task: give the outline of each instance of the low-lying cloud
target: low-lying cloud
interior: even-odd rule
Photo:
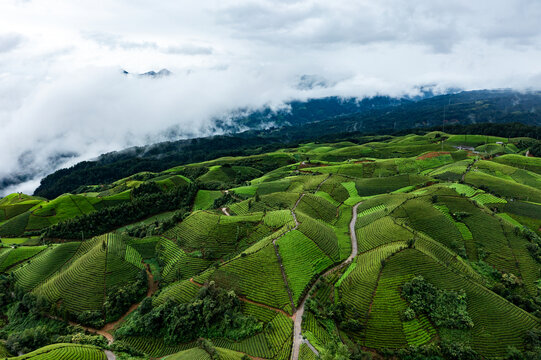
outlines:
[[[110,151],[169,139],[172,133],[177,138],[215,134],[214,118],[224,118],[239,109],[282,108],[287,101],[328,96],[363,97],[384,94],[394,96],[414,95],[419,87],[426,84],[435,84],[436,89],[456,88],[469,89],[494,88],[539,89],[541,74],[541,29],[538,25],[541,3],[535,0],[449,1],[438,0],[407,1],[289,0],[209,1],[189,4],[172,1],[153,3],[113,0],[97,6],[90,0],[75,3],[67,0],[21,2],[9,0],[0,13],[0,181],[33,173],[36,177],[27,183],[0,190],[0,194],[21,189],[30,193],[41,177],[54,170]],[[171,70],[173,74],[159,79],[124,75],[121,68],[135,74],[164,68]]]

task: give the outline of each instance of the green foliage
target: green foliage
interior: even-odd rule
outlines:
[[[337,236],[331,227],[323,222],[315,220],[309,217],[299,214],[298,217],[300,224],[298,230],[315,243],[328,257],[334,261],[338,261],[340,256],[340,250]]]
[[[212,208],[214,203],[216,199],[220,198],[223,194],[219,191],[205,190],[199,190],[195,198],[194,202],[194,206],[193,210],[206,210]]]
[[[538,174],[541,174],[541,161],[539,158],[539,156],[535,158],[527,157],[520,155],[503,155],[492,160],[492,161],[503,164],[515,167],[521,169],[529,170]]]
[[[237,257],[231,261],[222,265],[215,271],[210,274],[210,279],[215,281],[220,287],[234,290],[239,296],[245,296],[250,300],[262,303],[277,308],[284,308],[290,302],[278,261],[272,244],[267,244],[260,249],[244,257]]]
[[[520,232],[523,237],[527,239],[530,243],[526,246],[532,257],[539,263],[541,263],[541,238],[535,232],[525,227],[517,228],[517,232]]]
[[[386,216],[372,222],[365,226],[361,227],[356,230],[357,236],[364,240],[359,245],[359,252],[363,252],[388,243],[399,241],[405,241],[411,238],[412,234],[402,227],[396,224],[390,216]]]
[[[134,239],[130,240],[127,244],[136,250],[140,254],[143,259],[147,259],[155,257],[155,249],[160,237],[155,236],[146,237],[141,239]]]
[[[140,185],[132,189],[131,193],[134,198],[140,197],[146,195],[150,195],[158,193],[161,193],[162,191],[161,187],[157,185],[158,184],[154,181],[150,181],[148,182],[144,182],[140,184]]]
[[[541,190],[531,186],[524,185],[520,183],[491,175],[485,173],[479,172],[469,172],[465,178],[466,183],[485,190],[485,189],[498,196],[502,197],[528,201],[541,202]]]
[[[106,297],[104,304],[104,309],[107,321],[113,321],[117,319],[126,312],[131,305],[135,303],[145,295],[148,284],[147,275],[145,271],[141,270],[140,274],[135,282],[132,282],[128,284],[118,285],[108,287]]]
[[[292,331],[292,305],[298,305],[311,287],[302,324],[303,335],[326,357],[365,359],[362,347],[378,350],[382,355],[406,359],[504,358],[510,346],[509,358],[520,358],[527,332],[538,326],[541,307],[537,281],[541,270],[541,241],[537,236],[540,204],[529,202],[536,193],[539,175],[533,172],[535,161],[503,156],[505,161],[476,161],[465,151],[454,151],[453,145],[482,145],[487,137],[436,132],[383,137],[348,134],[343,142],[294,144],[275,153],[224,158],[196,164],[178,166],[161,173],[139,172],[109,184],[87,186],[76,191],[92,193],[62,196],[51,201],[15,195],[0,200],[0,229],[23,233],[62,221],[47,229],[46,247],[16,246],[29,244],[21,240],[2,239],[15,248],[0,248],[0,267],[14,275],[0,277],[0,305],[8,316],[2,335],[14,350],[31,349],[56,341],[103,346],[104,340],[61,325],[41,315],[46,313],[99,328],[106,322],[119,318],[129,307],[142,299],[147,287],[143,258],[162,287],[154,297],[146,298],[114,334],[116,354],[182,357],[240,359],[239,351],[253,357],[280,360],[290,358]],[[315,282],[323,272],[351,255],[351,242],[348,224],[353,220],[359,250],[349,267],[340,267]],[[81,242],[59,243],[56,237],[76,239],[117,228],[117,232]],[[352,350],[348,353],[322,348],[341,339]],[[536,355],[538,337],[533,334],[525,350]],[[531,146],[528,139],[510,139],[520,150]],[[305,346],[301,348],[301,359],[313,360],[316,356]],[[351,220],[351,206],[359,201],[358,218]],[[437,181],[460,181],[467,169],[466,184]],[[234,216],[226,216],[219,210],[224,206]],[[196,340],[211,337],[213,344]],[[514,144],[504,146],[515,152]],[[524,224],[533,231],[520,230]]]
[[[193,256],[180,249],[177,244],[165,238],[161,238],[156,247],[156,252],[159,263],[162,269],[161,274],[163,281],[170,283],[182,279],[188,278],[201,272],[211,264],[211,261]]]
[[[299,203],[297,207],[298,211],[302,212],[307,215],[317,220],[322,220],[326,222],[331,223],[335,220],[337,216],[337,212],[336,207],[323,198],[313,195],[309,194],[305,194]]]
[[[150,236],[162,233],[174,227],[177,223],[181,221],[189,215],[187,207],[180,210],[167,212],[152,216],[139,222],[117,229],[117,232],[121,232],[133,237],[143,237]]]
[[[38,348],[46,345],[50,342],[50,338],[48,333],[45,327],[38,327],[34,328],[26,329],[21,332],[14,333],[9,336],[6,342],[6,345],[9,351],[13,353],[25,353]]]
[[[15,279],[13,273],[8,274],[10,275],[0,274],[0,307],[4,307],[4,306],[9,304],[14,301]]]
[[[257,322],[254,318],[243,315],[241,311],[241,304],[234,292],[228,292],[211,284],[207,287],[203,287],[192,302],[185,304],[179,304],[169,300],[162,304],[152,308],[152,310],[145,309],[144,315],[139,309],[115,334],[120,337],[137,336],[162,337],[166,343],[174,344],[191,341],[199,337],[214,338],[222,337],[237,341],[254,334],[262,329],[262,324]]]
[[[350,360],[350,354],[347,346],[341,343],[330,343],[325,346],[319,357],[320,360]]]
[[[28,352],[53,342],[57,342],[58,337],[68,334],[72,329],[64,323],[44,316],[50,305],[44,298],[37,297],[33,294],[17,291],[16,297],[11,299],[11,303],[6,312],[8,323],[2,330],[3,337],[7,339],[6,344],[7,348],[13,353]]]
[[[0,236],[11,237],[9,236],[15,237],[19,236],[23,234],[27,226],[30,216],[30,212],[25,212],[12,218],[8,221],[0,226]]]
[[[103,305],[108,288],[130,283],[136,281],[142,267],[141,258],[135,250],[131,251],[130,247],[126,245],[126,238],[116,234],[108,234],[80,243],[76,252],[62,263],[54,256],[46,259],[37,259],[49,272],[49,276],[45,278],[35,279],[23,271],[27,265],[20,270],[23,274],[20,278],[21,284],[28,280],[29,284],[25,286],[35,285],[36,281],[40,280],[39,284],[33,288],[32,292],[55,304],[51,309],[55,315],[62,317],[66,314],[70,317],[77,319],[84,323],[103,321]],[[55,263],[51,265],[46,264],[47,260]],[[20,275],[18,270],[16,276]]]
[[[174,239],[181,248],[189,251],[198,250],[203,254],[203,258],[208,260],[212,259],[216,259],[243,249],[255,239],[251,238],[253,234],[257,240],[260,235],[266,235],[270,233],[269,229],[262,225],[257,225],[261,219],[261,215],[251,216],[233,216],[229,217],[203,211],[196,211],[179,224],[164,233],[164,236],[170,239]]]
[[[445,359],[452,360],[478,360],[482,359],[481,356],[468,345],[460,342],[448,342],[444,341],[437,345],[431,344],[420,346],[414,346],[396,351],[391,351],[387,354],[391,356],[394,355],[402,360],[441,360]]]
[[[402,294],[414,310],[420,313],[424,313],[428,315],[435,325],[443,327],[456,328],[469,328],[474,326],[473,322],[467,311],[466,295],[464,292],[458,293],[439,289],[425,280],[421,275],[402,285]]]

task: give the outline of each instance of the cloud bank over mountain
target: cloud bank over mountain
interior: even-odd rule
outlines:
[[[110,151],[167,139],[173,134],[177,137],[205,136],[216,132],[213,119],[226,117],[238,108],[255,109],[265,106],[281,108],[287,100],[329,96],[363,97],[381,94],[394,96],[415,95],[420,86],[429,84],[442,91],[448,88],[474,89],[491,88],[538,89],[541,82],[541,28],[537,25],[541,14],[541,3],[535,0],[487,1],[356,1],[285,0],[281,1],[130,1],[126,0],[73,2],[65,0],[37,1],[7,0],[0,14],[0,179],[36,174],[30,182],[7,189],[31,192],[43,175],[58,168]],[[135,74],[163,68],[171,70],[173,75],[160,78],[125,76],[121,68]]]

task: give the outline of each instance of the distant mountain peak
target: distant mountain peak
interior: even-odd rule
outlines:
[[[140,75],[140,76],[157,77],[163,77],[168,76],[172,74],[168,69],[164,68],[157,72],[153,71],[154,70],[141,74]]]
[[[326,88],[335,84],[329,82],[328,80],[321,76],[312,74],[305,74],[300,76],[298,81],[297,88],[301,90],[310,90],[316,88]]]
[[[172,72],[165,68],[163,68],[157,72],[153,70],[143,73],[138,74],[134,74],[135,76],[140,77],[148,77],[157,78],[166,77],[172,75]],[[127,71],[123,69],[122,68],[122,73],[125,75],[133,75]]]

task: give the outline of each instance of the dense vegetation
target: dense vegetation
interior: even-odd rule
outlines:
[[[242,314],[240,301],[233,292],[229,292],[223,289],[216,287],[214,283],[210,283],[208,287],[202,287],[191,302],[184,304],[179,304],[170,299],[155,307],[147,297],[134,315],[116,334],[120,338],[130,336],[141,336],[159,338],[163,339],[165,343],[173,344],[189,342],[199,338],[224,338],[238,341],[254,334],[262,329],[262,324],[252,317]]]
[[[467,312],[467,308],[466,295],[463,291],[460,293],[442,290],[429,283],[421,276],[419,276],[404,284],[402,288],[402,296],[409,302],[410,306],[404,313],[405,320],[412,321],[416,316],[416,312],[428,315],[435,325],[439,327],[456,328],[471,328],[474,324]]]

